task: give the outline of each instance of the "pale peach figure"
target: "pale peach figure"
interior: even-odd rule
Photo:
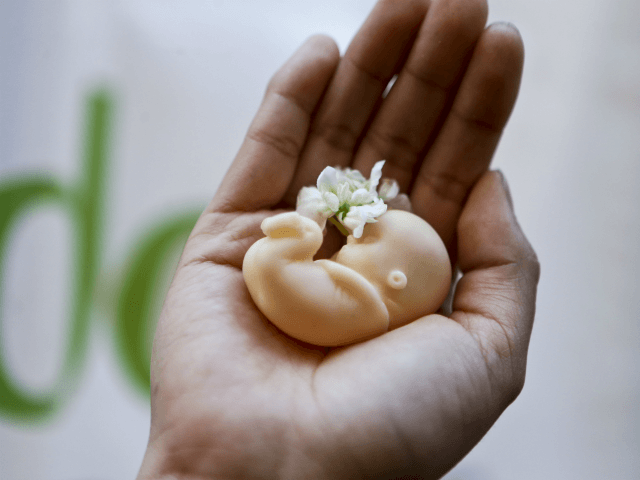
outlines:
[[[451,283],[451,266],[445,245],[432,227],[418,216],[401,210],[390,210],[377,219],[377,223],[367,223],[359,240],[350,234],[346,243],[330,260],[312,260],[323,241],[322,230],[316,222],[295,212],[284,213],[265,219],[261,226],[266,237],[257,241],[246,253],[243,264],[243,274],[253,300],[265,316],[282,331],[295,338],[312,344],[324,346],[338,346],[369,339],[436,311],[446,298]]]

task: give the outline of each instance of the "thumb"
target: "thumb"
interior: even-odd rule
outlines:
[[[458,283],[453,301],[451,318],[457,321],[474,336],[486,360],[491,376],[510,392],[510,401],[515,398],[523,386],[527,351],[535,313],[536,292],[540,269],[536,255],[517,222],[510,194],[503,174],[494,171],[485,173],[473,188],[458,222],[458,262],[463,275]]]

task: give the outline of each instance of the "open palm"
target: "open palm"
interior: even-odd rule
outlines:
[[[535,255],[518,226],[500,173],[485,173],[517,95],[523,59],[522,43],[515,28],[501,24],[485,28],[487,9],[483,0],[380,1],[341,58],[333,40],[320,36],[310,38],[273,78],[245,140],[219,191],[199,220],[185,248],[157,328],[152,359],[152,423],[150,441],[139,478],[221,479],[254,478],[396,478],[408,474],[437,479],[459,461],[480,439],[522,389],[539,269]],[[331,350],[301,343],[278,331],[256,308],[245,286],[241,268],[245,251],[261,236],[260,222],[280,209],[293,208],[299,188],[313,183],[324,166],[349,166],[368,174],[374,162],[386,158],[384,175],[396,179],[412,201],[414,212],[430,222],[455,254],[462,274],[449,316],[431,315],[369,341]],[[326,250],[337,249],[336,240],[328,235]],[[397,74],[396,82],[385,96],[386,87]]]

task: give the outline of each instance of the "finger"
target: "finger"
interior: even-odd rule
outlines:
[[[536,255],[516,220],[509,193],[503,178],[498,172],[487,172],[472,190],[458,223],[458,261],[463,275],[458,283],[453,301],[451,318],[455,320],[474,336],[491,371],[499,377],[506,371],[507,382],[512,382],[515,377],[523,382],[527,350],[535,312],[536,291],[540,270]]]
[[[398,181],[401,191],[407,191],[411,183],[415,165],[420,159],[438,121],[463,72],[469,61],[475,44],[483,31],[487,16],[487,5],[485,0],[436,1],[429,10],[407,60],[389,94],[383,102],[364,138],[352,166],[364,173],[369,172],[376,161],[386,159],[384,169],[385,175]]]
[[[245,139],[235,159],[210,205],[209,210],[231,211],[236,210],[249,211],[271,206],[280,201],[293,176],[303,146],[307,137],[311,116],[337,66],[339,59],[339,52],[334,40],[324,36],[312,36],[299,49],[271,79],[260,108],[250,126]]]
[[[402,64],[427,10],[428,0],[395,1],[391,0],[380,0],[351,43],[342,59],[313,122],[308,142],[293,181],[285,199],[294,204],[298,191],[304,186],[314,184],[319,174],[325,166],[345,166],[351,163],[354,150],[371,115],[379,101],[388,83]]]
[[[478,42],[455,99],[441,129],[429,150],[417,175],[411,193],[414,212],[429,222],[438,232],[446,243],[452,238],[462,206],[470,188],[487,169],[516,99],[519,87],[523,62],[523,45],[518,31],[510,25],[496,24],[486,29]]]

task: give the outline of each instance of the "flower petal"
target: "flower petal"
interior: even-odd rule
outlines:
[[[366,222],[375,222],[376,218],[384,214],[387,210],[387,206],[382,199],[377,199],[374,203],[357,207],[365,214],[367,218]]]
[[[375,163],[371,171],[369,183],[369,191],[375,192],[377,188],[379,182],[382,175],[382,170],[385,160],[382,160]]]
[[[303,187],[298,194],[296,205],[296,212],[317,222],[322,229],[326,223],[326,219],[334,213],[328,209],[321,192],[316,187]]]
[[[379,190],[378,196],[386,202],[394,198],[398,195],[399,191],[399,185],[395,180],[387,178],[382,179],[382,184]]]
[[[346,181],[339,184],[337,191],[337,195],[338,199],[340,205],[350,201],[352,195],[351,192],[350,185]]]
[[[322,197],[322,195],[318,189],[314,187],[302,187],[297,197],[296,206],[296,211],[300,212],[301,210],[304,211],[311,209],[318,209],[315,207],[320,207],[320,204],[324,204]]]
[[[366,215],[360,209],[363,207],[352,207],[347,214],[342,222],[344,225],[352,231],[352,235],[356,238],[360,238],[362,235],[364,227],[366,223]]]
[[[364,227],[366,223],[374,223],[378,220],[375,219],[385,213],[387,209],[387,206],[380,198],[373,203],[367,205],[355,206],[351,207],[344,219],[342,223],[353,232],[353,236],[359,239],[362,235]]]
[[[354,189],[362,188],[366,182],[366,178],[362,175],[360,171],[348,168],[345,168],[343,172],[344,177],[350,184]]]
[[[331,192],[323,192],[322,197],[328,209],[329,209],[334,213],[338,211],[340,204],[337,195]]]
[[[317,188],[322,192],[336,192],[338,184],[338,173],[336,169],[332,167],[326,167],[321,173],[318,178],[317,183]]]
[[[351,196],[349,203],[354,206],[367,204],[377,200],[377,196],[374,191],[373,193],[364,188],[360,188],[354,192]]]

